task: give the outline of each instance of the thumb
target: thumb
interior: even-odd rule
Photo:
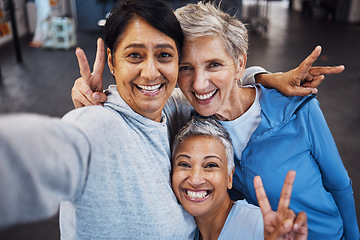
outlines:
[[[92,95],[92,97],[94,100],[95,101],[98,103],[103,104],[107,99],[107,97],[105,93],[101,92],[94,92]]]

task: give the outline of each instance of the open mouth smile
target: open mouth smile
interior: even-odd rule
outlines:
[[[211,99],[215,94],[218,90],[216,89],[208,93],[204,94],[200,94],[194,93],[195,97],[199,100],[201,101],[205,101]]]
[[[193,201],[202,201],[208,198],[208,197],[211,192],[212,191],[206,190],[196,191],[192,191],[187,189],[187,190],[183,191],[185,192],[185,196],[189,199]]]
[[[165,84],[158,84],[154,85],[135,85],[139,90],[145,93],[155,93],[161,89],[161,87]]]

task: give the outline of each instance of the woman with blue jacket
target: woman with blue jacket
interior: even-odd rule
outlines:
[[[339,155],[334,141],[318,103],[314,95],[303,97],[287,97],[275,90],[257,86],[261,93],[259,100],[261,109],[260,116],[261,120],[259,125],[252,134],[244,150],[240,153],[236,154],[234,179],[233,188],[242,193],[250,203],[258,204],[253,186],[253,179],[257,174],[262,177],[270,203],[273,208],[279,203],[277,195],[281,190],[280,184],[288,170],[296,170],[297,176],[294,185],[290,208],[299,211],[300,209],[308,215],[309,239],[341,239],[344,231],[350,239],[355,239],[358,234],[352,186],[350,180]],[[233,127],[231,122],[221,122],[229,130],[231,136],[240,135],[241,129]],[[234,146],[237,144],[235,139]]]
[[[247,32],[245,26],[235,18],[229,16],[210,4],[196,4],[177,9],[176,13],[185,35],[185,40],[180,63],[178,85],[197,113],[206,116],[212,115],[222,123],[232,138],[235,154],[235,171],[233,179],[233,188],[236,192],[231,194],[232,200],[239,196],[238,192],[245,197],[249,203],[258,205],[252,181],[257,174],[263,179],[265,190],[268,194],[269,202],[274,210],[278,204],[282,184],[288,171],[295,170],[297,174],[289,208],[297,212],[304,211],[308,218],[309,239],[359,239],[359,234],[351,181],[345,169],[315,95],[288,97],[276,90],[257,85],[252,87],[239,87],[238,83],[243,77],[247,56]],[[314,51],[321,51],[319,46]]]
[[[345,169],[315,95],[288,97],[276,90],[257,85],[250,87],[239,87],[238,83],[243,77],[247,56],[247,32],[245,26],[235,18],[229,16],[210,4],[188,5],[175,11],[184,32],[185,40],[180,63],[178,85],[197,113],[206,116],[211,115],[222,123],[232,138],[235,154],[235,171],[233,179],[233,189],[245,197],[249,203],[258,205],[252,181],[257,174],[263,179],[265,190],[268,194],[269,202],[274,210],[278,204],[282,184],[288,171],[295,170],[297,174],[289,208],[297,212],[304,211],[308,218],[309,239],[359,239],[359,234],[351,181]],[[236,193],[231,193],[232,200],[236,199]],[[321,51],[319,46],[314,51]]]

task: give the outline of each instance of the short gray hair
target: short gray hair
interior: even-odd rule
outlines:
[[[194,136],[207,136],[212,137],[218,140],[224,146],[227,159],[228,175],[230,176],[234,168],[234,153],[233,148],[232,141],[229,134],[225,128],[217,121],[212,117],[204,117],[196,116],[191,119],[184,127],[180,129],[179,133],[175,137],[172,147],[172,160],[176,150],[183,141],[189,137]]]
[[[238,60],[241,56],[246,54],[248,49],[248,35],[246,27],[243,23],[234,16],[231,16],[220,9],[220,6],[215,6],[211,3],[198,2],[197,4],[189,4],[180,8],[179,8],[174,12],[179,21],[182,29],[186,38],[194,38],[208,36],[220,36],[224,43],[226,51],[232,56],[234,60]]]

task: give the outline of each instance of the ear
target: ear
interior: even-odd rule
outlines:
[[[235,62],[236,72],[236,80],[241,80],[243,78],[245,69],[246,67],[247,58],[247,54],[243,54],[245,55],[240,56],[238,60]]]
[[[233,176],[235,169],[234,167],[231,173],[228,177],[228,181],[227,188],[230,190],[232,188]]]
[[[107,49],[107,53],[108,57],[107,62],[108,60],[108,64],[110,71],[111,72],[112,72],[115,66],[114,67],[113,61],[113,57],[111,53],[111,51],[108,47]]]

